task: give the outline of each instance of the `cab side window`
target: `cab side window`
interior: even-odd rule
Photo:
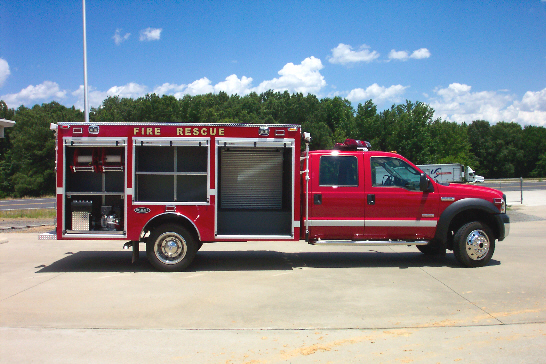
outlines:
[[[404,161],[400,159],[391,157],[371,157],[371,166],[372,186],[377,187],[401,187],[410,190],[419,191],[420,176],[420,172]]]
[[[319,183],[320,186],[358,186],[358,167],[357,158],[354,156],[321,156],[320,160]]]

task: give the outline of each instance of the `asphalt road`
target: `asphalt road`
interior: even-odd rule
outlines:
[[[39,198],[37,199],[16,199],[0,200],[0,210],[10,210],[33,209],[48,209],[55,208],[55,198]]]
[[[451,252],[445,257],[426,257],[414,247],[317,247],[298,242],[227,243],[205,244],[188,272],[162,273],[155,271],[147,261],[142,247],[139,261],[131,265],[131,252],[121,250],[122,241],[40,241],[35,234],[0,234],[0,363],[120,363],[365,363],[543,363],[546,356],[546,220],[546,205],[517,207],[519,214],[534,218],[513,223],[509,238],[499,243],[489,266],[472,269],[459,267]]]

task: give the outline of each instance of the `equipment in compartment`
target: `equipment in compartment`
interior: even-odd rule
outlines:
[[[120,224],[119,211],[116,215],[115,209],[112,208],[112,206],[101,206],[101,229],[108,231],[115,231],[119,230]]]
[[[99,170],[100,172],[115,171],[123,171],[124,168],[123,163],[124,158],[123,157],[123,149],[117,148],[118,149],[110,148],[101,148]]]
[[[97,172],[98,158],[98,148],[75,148],[73,158],[73,163],[71,166],[71,172]]]
[[[64,182],[65,194],[63,208],[63,235],[72,235],[82,237],[86,235],[106,236],[111,235],[120,236],[125,235],[125,204],[126,172],[125,167],[127,154],[126,141],[122,140],[97,139],[88,140],[82,139],[65,139],[64,144],[65,163],[64,168]]]
[[[80,195],[69,197],[68,202],[69,210],[67,215],[71,220],[71,224],[68,229],[72,232],[107,232],[111,233],[116,232],[123,231],[124,220],[123,207],[124,200],[116,196],[89,196]]]
[[[102,173],[110,171],[117,171],[121,172],[124,171],[124,155],[123,157],[124,149],[122,148],[112,148],[95,147],[91,148],[74,148],[73,164],[70,167],[72,172],[97,172]]]
[[[89,231],[93,228],[92,215],[92,201],[79,200],[75,200],[71,202],[72,218],[72,229],[75,230],[85,231]]]

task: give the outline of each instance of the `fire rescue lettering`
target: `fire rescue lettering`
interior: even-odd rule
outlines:
[[[200,127],[202,128],[194,127],[186,127],[182,128],[176,128],[176,136],[224,136],[225,128],[209,127]],[[147,128],[135,127],[133,131],[133,135],[150,136],[161,136],[161,128],[156,127],[154,128]]]
[[[134,128],[134,135],[161,135],[161,129],[156,127],[157,128]]]
[[[194,128],[187,127],[183,128],[177,128],[177,136],[181,136],[179,135],[186,136],[213,136],[217,135],[222,136],[224,135],[224,128],[209,127],[209,128],[204,127],[202,128]]]

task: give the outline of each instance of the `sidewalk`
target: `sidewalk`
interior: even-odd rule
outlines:
[[[521,199],[522,195],[521,191],[509,191],[505,192],[507,199],[507,204],[515,207],[520,205],[531,206],[546,206],[546,190],[533,190],[529,191],[523,191],[523,204],[521,203]]]

